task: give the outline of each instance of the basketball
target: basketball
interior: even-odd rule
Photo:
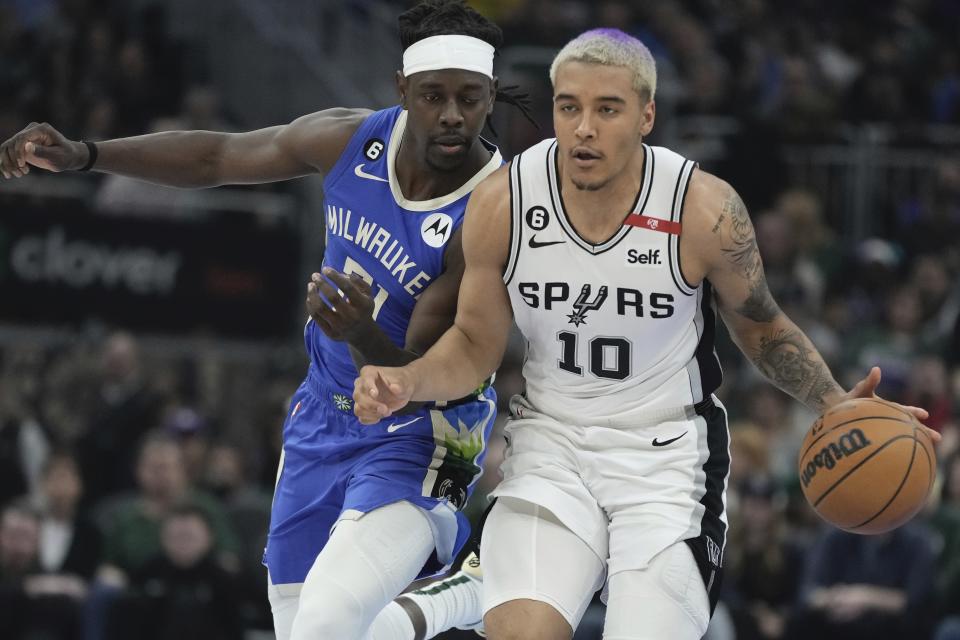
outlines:
[[[874,398],[863,398],[845,401],[831,408],[813,424],[802,444],[798,462],[801,488],[807,501],[821,517],[841,529],[860,534],[878,534],[894,529],[911,519],[925,504],[936,476],[936,460],[931,440],[915,417],[892,403]]]

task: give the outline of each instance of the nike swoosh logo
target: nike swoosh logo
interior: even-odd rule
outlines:
[[[540,242],[536,240],[536,236],[534,234],[529,240],[527,245],[531,248],[537,248],[549,246],[564,243],[564,240],[556,241]]]
[[[370,180],[378,181],[383,182],[388,182],[388,180],[372,174],[363,171],[364,164],[362,163],[355,167],[354,173],[358,177]]]
[[[417,421],[421,419],[423,415],[403,423],[397,424],[396,423],[391,425],[387,428],[387,433],[392,433]]]
[[[660,447],[668,445],[678,440],[688,433],[685,430],[685,432],[673,438],[664,441],[660,441],[655,437],[652,442],[653,447]]]

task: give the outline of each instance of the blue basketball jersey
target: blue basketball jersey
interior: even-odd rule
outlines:
[[[492,153],[490,161],[466,183],[453,193],[427,201],[410,201],[404,198],[396,178],[394,164],[406,124],[407,112],[398,106],[372,113],[356,131],[336,164],[324,180],[326,231],[326,247],[322,263],[346,274],[356,273],[371,284],[374,297],[374,319],[396,345],[403,347],[411,313],[418,297],[444,269],[444,251],[453,231],[461,224],[469,194],[480,181],[501,166],[503,160],[496,148],[483,140]],[[330,340],[311,319],[305,329],[305,343],[312,365],[326,385],[351,395],[357,371],[345,343]]]

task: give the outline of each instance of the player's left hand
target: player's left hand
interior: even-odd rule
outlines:
[[[865,378],[858,382],[851,390],[841,397],[838,403],[847,400],[859,398],[874,398],[881,399],[875,392],[881,380],[881,372],[880,368],[875,366],[870,371]],[[926,420],[929,416],[929,412],[920,407],[910,406],[892,403],[913,415],[919,421]],[[940,433],[924,425],[923,427],[933,442],[938,443],[942,440]]]
[[[362,424],[375,424],[382,419],[394,414],[408,404],[413,394],[414,384],[407,367],[387,367],[367,365],[360,369],[358,376],[355,380],[354,397],[354,413]]]
[[[334,340],[352,343],[362,338],[367,331],[375,327],[375,323],[372,317],[374,302],[370,285],[357,274],[346,275],[329,267],[324,267],[321,274],[313,273],[307,287],[306,308],[310,316],[327,336]]]

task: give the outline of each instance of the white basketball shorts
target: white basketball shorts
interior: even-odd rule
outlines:
[[[501,471],[504,478],[492,496],[517,498],[545,508],[588,545],[598,558],[606,559],[606,580],[621,571],[645,568],[656,555],[681,540],[690,547],[708,592],[711,612],[716,602],[727,526],[725,493],[729,469],[729,437],[725,408],[714,398],[670,412],[660,411],[648,421],[632,416],[629,425],[609,421],[603,426],[564,423],[533,408],[521,395],[511,399],[511,417],[505,429],[508,445]]]

